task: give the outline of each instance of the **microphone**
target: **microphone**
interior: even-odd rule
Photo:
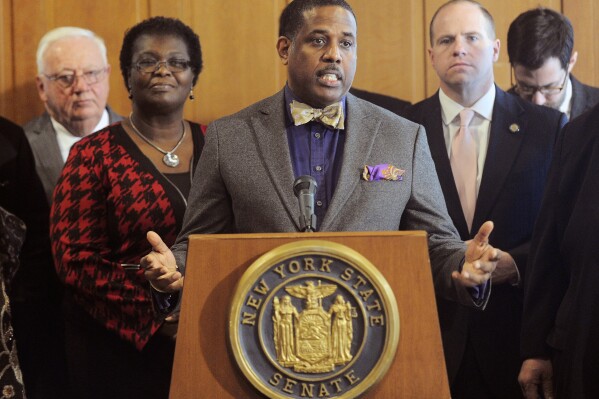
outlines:
[[[313,177],[308,175],[303,175],[296,179],[293,185],[294,194],[298,198],[300,211],[299,222],[301,231],[306,232],[314,232],[316,228],[316,216],[314,212],[314,198],[317,187],[317,183]]]

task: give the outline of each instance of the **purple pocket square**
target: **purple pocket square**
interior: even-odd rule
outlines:
[[[378,181],[382,180],[393,181],[402,181],[405,170],[400,169],[390,164],[378,164],[380,165],[371,166],[365,165],[362,174],[362,178],[367,181]]]

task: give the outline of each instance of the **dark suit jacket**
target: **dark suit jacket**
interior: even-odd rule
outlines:
[[[538,213],[553,148],[559,132],[566,120],[566,116],[550,108],[537,106],[496,88],[489,143],[471,231],[476,233],[484,221],[491,220],[496,224],[489,242],[494,246],[511,253],[524,277],[529,244],[535,220]],[[518,397],[520,392],[516,379],[520,368],[519,345],[519,334],[521,310],[521,296],[519,288],[508,285],[495,285],[485,312],[474,312],[439,298],[438,307],[444,347],[450,382],[454,379],[460,366],[467,340],[469,338],[487,385],[500,397],[511,398]],[[443,133],[440,101],[437,94],[413,106],[407,115],[410,119],[425,126],[432,155],[450,215],[462,238],[466,240],[472,237],[467,228],[453,176]],[[520,130],[514,133],[508,128],[513,124],[517,124]]]
[[[529,267],[525,288],[521,346],[523,358],[550,358],[556,349],[560,355],[556,359],[554,374],[558,387],[557,398],[599,398],[599,247],[597,237],[597,228],[599,221],[599,104],[592,109],[568,124],[561,135],[555,151],[541,210],[532,240]]]
[[[599,102],[599,88],[592,87],[584,84],[579,81],[571,74],[572,89],[573,89],[570,119],[572,120],[579,116],[583,113],[590,109]]]
[[[46,201],[42,185],[36,173],[34,159],[31,149],[22,128],[5,119],[0,118],[0,206],[17,216],[25,223],[27,228],[26,237],[20,256],[21,264],[13,282],[14,289],[10,292],[12,301],[38,300],[47,301],[49,297],[58,298],[60,291],[60,286],[54,269],[50,250],[49,235],[49,207]]]
[[[401,116],[405,116],[406,112],[411,104],[410,102],[394,97],[372,92],[367,91],[359,89],[352,87],[349,92],[357,97],[372,103],[388,110],[396,114]]]
[[[429,251],[435,286],[440,297],[474,306],[473,300],[467,290],[452,281],[451,272],[458,269],[464,257],[464,247],[447,214],[423,128],[348,93],[347,99],[346,140],[343,151],[343,160],[335,191],[324,218],[319,224],[319,231],[369,231],[426,230],[429,235]],[[184,271],[188,235],[194,234],[281,232],[297,232],[299,228],[299,213],[297,200],[293,192],[294,175],[287,136],[283,90],[275,95],[259,102],[235,114],[218,120],[209,125],[206,136],[206,142],[188,200],[188,206],[182,229],[172,249],[180,268]],[[387,162],[405,171],[403,181],[365,181],[360,176],[365,165],[376,165]]]
[[[42,182],[49,204],[51,204],[53,192],[64,165],[57,139],[49,114],[46,111],[44,114],[28,122],[24,127],[25,133],[30,144],[35,158],[36,168],[38,174]],[[122,117],[114,112],[108,105],[107,109],[109,116],[109,124],[122,120]]]

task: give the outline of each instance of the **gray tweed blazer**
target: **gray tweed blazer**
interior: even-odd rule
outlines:
[[[369,231],[424,230],[429,233],[429,248],[435,287],[440,296],[474,306],[483,306],[486,299],[475,304],[467,290],[454,284],[450,276],[463,262],[465,247],[449,217],[428,145],[424,128],[348,93],[347,100],[346,138],[340,175],[334,194],[324,219],[319,222],[319,231]],[[195,174],[182,230],[172,249],[180,268],[184,271],[188,237],[190,234],[299,232],[297,200],[293,192],[294,175],[290,155],[285,124],[285,109],[283,90],[275,95],[259,102],[235,114],[215,121],[208,127],[205,146]],[[361,176],[364,165],[374,165],[388,163],[405,170],[402,181],[364,181]]]

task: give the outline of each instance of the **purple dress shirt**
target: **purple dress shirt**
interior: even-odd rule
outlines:
[[[334,129],[319,122],[314,121],[295,127],[291,113],[290,106],[293,100],[301,102],[293,93],[287,84],[284,91],[286,114],[286,126],[290,155],[295,178],[304,175],[311,175],[316,181],[318,186],[315,196],[315,213],[317,217],[316,227],[318,231],[318,226],[322,223],[336,187],[342,163],[343,151],[346,135],[345,129]],[[345,96],[341,100],[345,115],[347,115]]]

